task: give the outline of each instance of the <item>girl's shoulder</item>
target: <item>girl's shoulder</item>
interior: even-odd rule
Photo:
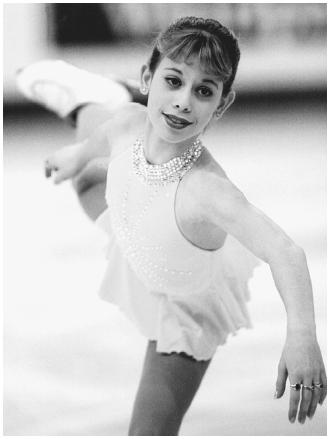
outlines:
[[[108,143],[111,147],[112,155],[113,158],[125,149],[130,145],[133,144],[136,139],[142,132],[144,128],[146,119],[146,107],[140,104],[134,103],[127,103],[122,105],[111,113],[108,121],[104,124],[103,129]]]
[[[200,192],[203,191],[209,193],[215,184],[223,184],[227,185],[231,183],[225,171],[222,167],[216,160],[206,147],[204,148],[200,157],[195,164],[192,169],[187,176],[187,184],[196,188],[200,187]]]
[[[186,205],[187,214],[193,217],[204,219],[209,222],[209,207],[215,206],[217,200],[219,205],[226,207],[237,198],[244,195],[229,178],[225,171],[208,150],[204,148],[203,152],[191,170],[184,177],[181,182],[181,187],[179,193],[182,199],[183,205]]]
[[[204,148],[201,158],[197,163],[197,166],[193,168],[193,173],[191,174],[192,182],[195,186],[199,185],[205,196],[210,193],[213,197],[215,195],[227,197],[235,197],[244,195],[239,189],[230,179],[223,168],[206,148]]]
[[[108,129],[108,134],[111,136],[119,136],[123,134],[128,134],[134,132],[138,132],[142,130],[146,119],[146,107],[140,104],[131,102],[122,105],[112,112],[106,126]]]
[[[123,104],[117,108],[114,112],[119,116],[125,120],[128,120],[134,118],[146,117],[147,110],[146,106],[143,105],[138,103],[132,102],[128,102],[124,104]]]

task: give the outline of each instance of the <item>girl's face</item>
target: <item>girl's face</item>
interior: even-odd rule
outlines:
[[[223,85],[220,79],[201,70],[197,56],[185,62],[176,62],[166,57],[161,60],[153,76],[146,66],[142,70],[142,83],[149,90],[148,109],[148,116],[153,128],[158,136],[167,141],[173,143],[181,142],[194,139],[201,134],[213,118],[218,118],[234,100],[234,96],[222,98]]]

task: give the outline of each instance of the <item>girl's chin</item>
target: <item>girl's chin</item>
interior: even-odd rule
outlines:
[[[179,129],[175,129],[171,127],[164,123],[163,126],[162,133],[163,133],[162,137],[172,142],[178,142],[189,141],[198,137],[199,133],[198,135],[189,125],[185,128]]]

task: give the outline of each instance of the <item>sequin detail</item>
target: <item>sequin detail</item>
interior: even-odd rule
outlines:
[[[154,186],[146,187],[146,195],[141,205],[140,209],[134,217],[129,213],[129,193],[134,183],[132,180],[133,174],[129,174],[121,196],[117,199],[114,199],[109,208],[110,212],[111,225],[117,237],[124,255],[136,273],[140,273],[140,277],[144,278],[156,292],[170,288],[170,284],[178,283],[182,277],[182,282],[193,274],[191,270],[177,270],[169,268],[169,261],[166,255],[166,252],[162,245],[145,245],[150,241],[148,236],[144,233],[141,224],[146,219],[152,204],[161,196],[162,186]]]
[[[145,157],[143,143],[140,139],[137,139],[133,147],[133,169],[137,176],[144,182],[150,185],[165,185],[171,182],[179,181],[184,175],[193,165],[201,155],[203,148],[202,142],[198,138],[182,155],[175,157],[167,162],[162,164],[152,164],[148,163]]]

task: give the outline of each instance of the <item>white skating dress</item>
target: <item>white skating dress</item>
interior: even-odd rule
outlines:
[[[133,149],[130,148],[111,160],[108,171],[106,197],[108,207],[97,220],[97,224],[105,230],[109,238],[107,249],[107,268],[99,293],[100,297],[117,305],[149,340],[156,340],[158,353],[184,352],[198,360],[206,360],[212,357],[218,345],[224,344],[229,333],[235,334],[239,328],[251,326],[246,304],[249,297],[247,284],[258,261],[253,255],[231,236],[227,236],[224,246],[219,250],[211,251],[198,248],[188,241],[179,230],[175,216],[175,197],[179,182],[170,182],[163,186],[149,184],[141,180],[135,172],[133,165]]]

